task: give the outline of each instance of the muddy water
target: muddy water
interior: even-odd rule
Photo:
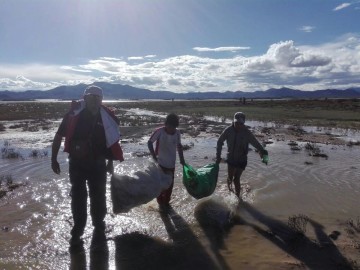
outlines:
[[[70,210],[70,205],[67,156],[63,153],[59,155],[62,171],[60,176],[54,175],[50,168],[50,158],[46,156],[34,158],[27,155],[36,141],[36,148],[50,152],[50,140],[54,132],[40,133],[32,138],[2,135],[0,143],[6,140],[23,151],[23,159],[0,159],[0,167],[1,175],[11,175],[15,182],[25,182],[26,186],[19,188],[0,200],[0,269],[193,269],[240,269],[272,269],[271,265],[277,260],[289,260],[274,243],[252,232],[256,226],[246,226],[250,224],[264,225],[264,215],[276,221],[286,222],[289,216],[305,214],[325,227],[333,228],[340,222],[360,216],[358,205],[360,189],[360,147],[319,145],[322,152],[328,155],[327,159],[319,157],[311,157],[306,150],[292,151],[286,142],[275,142],[267,147],[270,154],[270,162],[268,166],[261,163],[259,156],[253,150],[249,154],[249,164],[242,177],[243,190],[242,195],[244,202],[239,204],[234,195],[227,190],[226,181],[226,164],[221,164],[217,191],[209,198],[197,200],[188,195],[181,182],[182,172],[179,164],[177,165],[175,184],[171,203],[172,207],[168,213],[160,213],[155,201],[133,209],[128,213],[117,215],[112,214],[109,185],[107,194],[108,204],[106,243],[100,246],[92,244],[92,229],[90,219],[84,235],[84,247],[76,250],[70,250],[68,243],[72,220]],[[184,136],[183,144],[193,143],[194,147],[185,152],[186,161],[194,167],[199,167],[212,162],[215,154],[216,137],[204,134],[195,139]],[[140,143],[123,145],[126,162],[116,164],[115,172],[127,174],[145,167],[149,157],[137,157],[133,152],[147,152],[146,138]],[[236,217],[235,225],[228,230],[230,217]]]

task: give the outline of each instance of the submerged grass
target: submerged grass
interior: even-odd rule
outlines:
[[[0,175],[0,200],[3,196],[4,197],[10,192],[22,186],[25,186],[25,183],[14,183],[14,179],[13,179],[12,175]]]

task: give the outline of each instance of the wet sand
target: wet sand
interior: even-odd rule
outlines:
[[[63,171],[61,178],[53,175],[49,168],[49,156],[33,159],[26,156],[23,161],[15,160],[1,160],[1,169],[4,175],[12,172],[14,179],[27,184],[1,198],[0,225],[0,268],[11,269],[26,269],[30,268],[55,269],[144,269],[358,269],[360,260],[358,250],[360,246],[360,214],[357,208],[360,176],[358,159],[360,152],[358,144],[349,145],[349,141],[357,142],[358,133],[352,131],[346,136],[335,136],[329,128],[310,133],[303,127],[263,124],[259,126],[257,122],[247,121],[260,141],[266,143],[270,154],[270,163],[267,167],[261,163],[256,152],[249,152],[249,165],[242,178],[242,192],[243,202],[238,202],[226,188],[226,164],[221,164],[217,189],[213,196],[197,201],[187,194],[181,183],[181,168],[177,167],[176,180],[171,207],[167,212],[159,212],[155,201],[122,215],[111,215],[111,201],[108,202],[106,241],[94,241],[90,224],[84,236],[85,245],[78,249],[69,249],[68,242],[71,219],[69,205],[66,154],[59,155]],[[195,166],[200,166],[213,161],[217,136],[227,124],[211,120],[184,117],[180,128],[183,134],[183,143],[190,147],[185,153],[186,161]],[[116,170],[120,173],[128,173],[135,169],[142,168],[147,161],[145,140],[155,127],[161,125],[163,118],[159,116],[146,121],[144,126],[121,126],[126,160],[123,164],[116,164]],[[56,124],[47,131],[34,132],[32,137],[17,136],[18,129],[0,133],[0,139],[10,141],[12,145],[31,151],[32,141],[41,141],[43,148],[48,149]],[[309,143],[316,146],[324,156],[312,156],[306,147]]]

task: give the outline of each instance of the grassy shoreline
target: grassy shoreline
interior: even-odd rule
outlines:
[[[245,104],[240,100],[211,100],[167,101],[163,100],[159,101],[149,101],[107,102],[106,105],[112,107],[120,114],[123,109],[138,108],[159,112],[183,114],[197,116],[213,116],[231,119],[235,111],[242,111],[247,115],[247,119],[268,122],[282,123],[295,125],[308,126],[336,127],[340,128],[360,130],[360,99],[327,99],[323,100],[248,100]],[[8,121],[30,119],[28,120],[41,119],[60,119],[66,113],[69,108],[69,102],[14,102],[0,104],[0,121]]]

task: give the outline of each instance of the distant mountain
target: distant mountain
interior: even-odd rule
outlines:
[[[263,98],[270,99],[293,98],[299,98],[303,99],[310,98],[360,98],[360,88],[351,88],[344,90],[331,89],[311,91],[305,91],[290,89],[289,88],[271,89],[264,91],[246,92],[240,91],[230,92],[232,91],[222,92],[200,92],[178,93],[167,91],[153,91],[145,89],[137,88],[127,85],[113,84],[102,82],[93,83],[99,86],[104,90],[105,99],[216,99]],[[87,85],[82,84],[71,86],[62,86],[46,91],[34,90],[30,90],[22,92],[0,91],[0,100],[22,100],[45,99],[58,99],[65,100],[80,99]]]

